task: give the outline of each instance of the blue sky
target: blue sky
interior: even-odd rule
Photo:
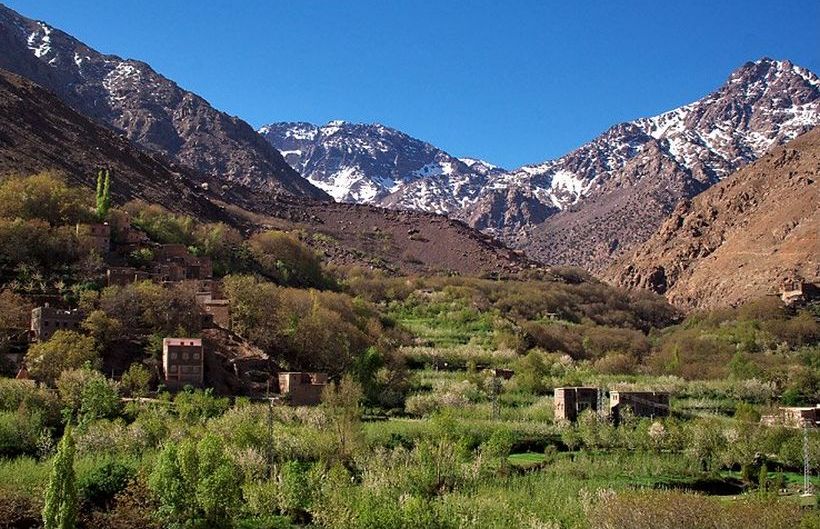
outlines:
[[[296,120],[323,123],[332,119],[383,123],[439,146],[454,155],[480,157],[508,168],[556,157],[589,140],[615,123],[664,111],[699,98],[719,86],[742,63],[765,56],[792,61],[817,73],[820,69],[820,2],[815,0],[757,1],[524,2],[446,1],[195,1],[123,0],[112,2],[70,0],[4,0],[9,7],[63,29],[101,51],[146,61],[158,71],[209,100],[216,107],[243,118],[256,127],[271,121]]]

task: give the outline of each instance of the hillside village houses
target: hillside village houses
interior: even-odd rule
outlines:
[[[44,306],[33,309],[31,314],[30,331],[31,340],[36,342],[47,341],[57,330],[69,330],[76,331],[80,329],[80,326],[85,316],[83,312],[77,309],[62,309],[51,307],[48,302]]]
[[[670,395],[666,392],[642,391],[610,391],[609,396],[609,407],[605,409],[603,401],[605,392],[602,388],[594,387],[561,387],[554,390],[554,416],[556,421],[575,422],[586,409],[601,413],[608,411],[608,416],[613,422],[617,423],[623,410],[628,408],[633,416],[650,418],[670,416]]]
[[[82,247],[99,255],[108,265],[105,270],[105,286],[124,286],[141,281],[152,281],[164,284],[172,284],[185,281],[194,283],[196,290],[196,302],[203,316],[203,327],[219,327],[230,330],[230,302],[223,297],[219,281],[214,279],[211,259],[206,256],[195,256],[182,244],[152,244],[143,232],[132,227],[127,215],[117,221],[113,229],[108,223],[78,224],[75,232]],[[200,337],[164,337],[162,345],[162,371],[159,382],[170,390],[179,390],[187,386],[198,387],[208,386],[207,365],[208,346]],[[271,398],[285,404],[302,406],[318,404],[329,377],[326,373],[280,372],[267,392],[272,391]],[[85,314],[77,308],[55,308],[47,303],[32,310],[29,334],[30,341],[46,341],[58,330],[80,331]],[[139,249],[149,249],[154,258],[141,268],[127,265],[126,256]],[[26,366],[21,362],[18,374],[19,378],[29,378]]]

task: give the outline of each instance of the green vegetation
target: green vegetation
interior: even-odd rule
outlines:
[[[44,529],[74,529],[77,520],[78,500],[74,469],[74,456],[75,448],[71,428],[67,428],[59,444],[54,458],[52,471],[46,491],[43,512],[43,523]]]
[[[111,206],[110,185],[110,172],[107,168],[105,171],[101,170],[98,173],[96,189],[96,205],[95,212],[98,220],[103,221],[107,218]]]
[[[804,436],[798,429],[760,424],[780,404],[812,404],[820,400],[820,328],[816,306],[789,311],[775,299],[752,301],[740,307],[680,315],[660,297],[616,290],[571,269],[538,270],[503,280],[451,276],[394,277],[367,270],[327,267],[309,247],[323,238],[275,231],[245,234],[223,224],[208,224],[140,202],[104,209],[115,231],[125,213],[152,242],[183,244],[195,255],[211,257],[223,294],[230,300],[233,342],[266,353],[274,370],[324,371],[332,377],[319,407],[289,407],[221,393],[219,387],[166,392],[159,380],[162,337],[207,335],[196,301],[196,287],[185,282],[163,285],[148,281],[104,288],[104,262],[80,249],[73,224],[101,218],[90,197],[51,174],[0,181],[0,352],[24,353],[32,380],[0,379],[0,525],[13,527],[178,528],[425,528],[818,527],[818,514],[798,507]],[[658,418],[637,417],[625,409],[617,425],[589,410],[573,425],[555,419],[553,390],[567,384],[670,392],[672,415]],[[84,310],[80,331],[59,330],[47,341],[30,345],[24,340],[30,309],[46,298]],[[819,484],[820,432],[807,436],[814,483]],[[145,270],[155,255],[146,247],[120,257]],[[210,362],[208,377],[236,376]],[[105,178],[100,174],[98,198],[107,195]]]

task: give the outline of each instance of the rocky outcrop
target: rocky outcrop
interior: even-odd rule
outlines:
[[[654,235],[631,254],[621,259],[605,272],[609,280],[623,287],[648,289],[665,295],[672,303],[685,308],[708,308],[741,303],[746,300],[777,293],[784,284],[802,280],[817,282],[820,277],[820,199],[820,128],[816,128],[739,171],[691,200],[679,204]]]

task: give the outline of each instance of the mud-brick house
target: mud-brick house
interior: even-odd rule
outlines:
[[[612,420],[617,422],[624,409],[629,408],[633,415],[637,417],[646,417],[650,418],[659,417],[666,417],[670,415],[670,394],[666,392],[640,391],[612,391],[610,394],[610,416]]]
[[[200,257],[192,255],[183,244],[164,244],[155,250],[155,262],[160,276],[166,281],[198,280],[211,279],[213,271],[210,257]]]
[[[773,415],[769,415],[761,417],[761,423],[768,426],[785,426],[791,428],[820,427],[820,403],[812,407],[780,407],[777,414]]]
[[[108,223],[95,223],[91,224],[77,224],[76,229],[76,234],[82,248],[95,251],[100,255],[106,255],[110,252],[111,244],[111,228]]]
[[[151,279],[151,274],[132,267],[109,267],[106,272],[106,282],[107,286],[123,286],[137,282]]]
[[[230,317],[230,302],[226,299],[211,299],[204,302],[202,306],[205,314],[209,316],[214,325],[227,329],[230,329],[231,320]]]
[[[204,352],[202,340],[198,338],[164,338],[163,343],[163,361],[164,383],[169,389],[178,389],[186,385],[199,386],[203,385],[204,369]]]
[[[278,374],[279,384],[279,392],[282,398],[292,405],[301,406],[318,405],[321,401],[321,394],[328,382],[327,374],[323,373],[293,372],[282,372]]]
[[[554,415],[556,421],[564,421],[575,422],[580,414],[585,410],[589,409],[596,411],[598,407],[599,392],[599,388],[595,387],[561,387],[554,390]]]
[[[43,307],[37,307],[32,310],[30,327],[31,337],[33,341],[47,341],[57,330],[65,330],[78,331],[85,316],[83,312],[78,309],[72,309],[68,310],[55,308],[46,303]]]
[[[781,299],[787,307],[794,307],[798,308],[815,301],[820,300],[820,287],[814,283],[802,281],[793,281],[783,285],[780,294]]]

